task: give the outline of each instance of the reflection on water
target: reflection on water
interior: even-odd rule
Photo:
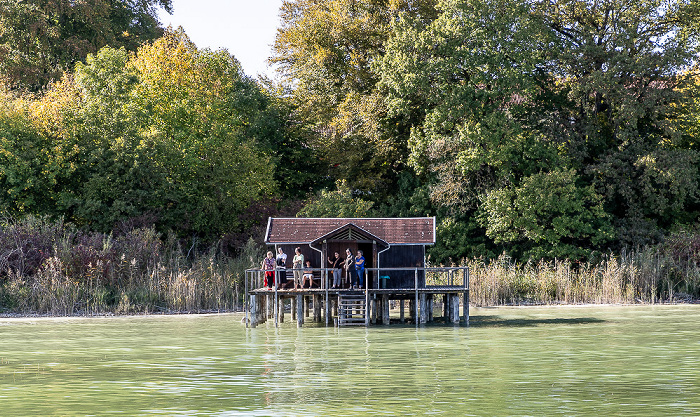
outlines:
[[[433,326],[419,328],[408,326],[357,328],[295,327],[294,323],[247,329],[240,324],[240,315],[184,316],[75,319],[0,319],[0,402],[3,415],[367,415],[441,414],[446,415],[654,415],[700,415],[700,306],[586,307],[474,308],[471,327]]]

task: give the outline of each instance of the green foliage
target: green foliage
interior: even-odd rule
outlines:
[[[44,1],[34,0],[1,0],[0,5],[0,80],[10,86],[36,91],[61,78],[62,73],[72,70],[74,64],[83,60],[106,45],[115,48],[124,47],[134,52],[143,42],[155,39],[163,33],[157,18],[157,8],[162,8],[170,12],[172,7],[172,0],[103,0],[87,1],[53,0]]]
[[[378,76],[374,65],[384,52],[384,43],[392,31],[390,23],[401,10],[429,19],[435,12],[433,8],[434,0],[409,1],[397,0],[373,0],[369,1],[335,0],[322,2],[314,0],[291,0],[283,2],[281,10],[282,27],[278,30],[271,62],[277,64],[286,85],[291,86],[290,100],[300,120],[310,132],[308,144],[317,151],[332,179],[345,179],[352,188],[371,194],[376,201],[391,194],[398,174],[403,170],[406,153],[406,133],[409,127],[404,119],[389,119],[386,114],[385,92],[377,86]]]
[[[372,213],[371,209],[374,203],[355,196],[345,181],[338,181],[336,184],[336,190],[332,191],[322,190],[319,196],[313,198],[298,212],[297,217],[321,217],[344,218],[353,218],[370,217]]]
[[[430,22],[402,14],[392,22],[392,36],[385,42],[386,52],[381,61],[381,85],[388,89],[389,116],[416,119],[409,140],[411,166],[431,182],[431,199],[439,209],[448,209],[445,230],[454,230],[457,219],[477,214],[488,236],[517,256],[584,258],[594,249],[651,242],[658,227],[669,227],[673,221],[694,221],[697,192],[696,152],[688,147],[687,115],[694,92],[688,87],[694,73],[688,70],[699,48],[696,26],[700,11],[692,2],[647,1],[631,5],[622,1],[601,3],[575,0],[555,3],[529,3],[516,0],[445,0],[437,3],[438,16]],[[456,244],[465,255],[472,247],[465,241]]]
[[[524,178],[521,186],[514,188],[505,188],[491,191],[486,197],[482,207],[485,213],[482,219],[487,234],[497,242],[526,242],[529,247],[523,254],[535,259],[561,257],[587,258],[592,248],[599,248],[611,239],[613,234],[607,213],[603,210],[601,197],[596,194],[592,186],[582,187],[577,185],[579,178],[575,171],[571,169],[535,174]]]
[[[45,191],[52,188],[54,184],[52,176],[46,169],[49,159],[47,139],[40,134],[39,129],[30,122],[26,103],[5,96],[0,104],[0,191],[0,216],[19,215],[39,211],[50,205],[51,196]]]
[[[268,124],[284,125],[268,94],[243,74],[237,61],[225,51],[198,50],[183,32],[169,32],[163,38],[140,48],[137,54],[128,54],[125,49],[104,48],[76,67],[75,77],[66,77],[39,100],[30,103],[24,113],[6,113],[3,124],[10,130],[2,144],[7,164],[2,179],[7,181],[12,198],[2,201],[7,212],[62,215],[79,225],[106,232],[121,222],[137,218],[150,219],[147,223],[156,223],[160,230],[175,230],[182,235],[197,235],[211,240],[237,229],[241,224],[239,218],[253,202],[270,198],[277,188],[274,179],[275,167],[271,147],[284,139],[284,131],[270,138]],[[19,140],[36,142],[32,147]],[[20,186],[28,196],[19,196]],[[24,179],[18,177],[18,172],[25,172]],[[30,159],[28,152],[37,154]]]

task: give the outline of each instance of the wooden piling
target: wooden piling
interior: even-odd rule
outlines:
[[[426,294],[424,293],[419,294],[420,312],[419,322],[421,325],[426,323],[427,321],[427,309]]]
[[[377,316],[378,304],[379,300],[377,299],[375,294],[375,296],[370,300],[370,309],[369,313],[371,317],[371,323],[376,325],[377,321]]]
[[[257,295],[250,294],[249,299],[249,309],[250,309],[249,313],[250,327],[253,328],[257,327],[258,322],[257,307],[256,299]]]
[[[463,298],[463,320],[468,326],[469,322],[469,307],[470,309],[469,302],[469,292],[465,291]]]
[[[400,323],[405,323],[404,301],[405,300],[399,300],[400,308]]]
[[[279,311],[278,312],[278,317],[279,323],[284,323],[284,315],[285,311],[284,304],[284,298],[279,298],[278,307]]]
[[[433,320],[433,295],[429,293],[427,300],[427,316],[428,322],[432,322]]]
[[[456,294],[451,294],[452,302],[451,301],[452,307],[452,323],[455,324],[459,324],[460,319],[459,310],[459,294],[454,293]]]
[[[386,325],[390,324],[390,312],[389,299],[388,295],[384,294],[383,293],[381,303],[382,301],[382,324]]]
[[[445,321],[446,322],[448,322],[449,312],[449,298],[447,294],[443,294],[445,295],[442,295],[442,299],[443,307],[442,305],[443,314],[442,314]]]
[[[314,322],[319,323],[321,322],[321,296],[318,294],[314,294],[313,297],[313,310]]]
[[[304,313],[303,309],[304,305],[304,298],[306,298],[302,295],[297,295],[296,298],[296,305],[297,309],[296,313],[297,321],[297,325],[298,327],[302,327],[304,322]]]

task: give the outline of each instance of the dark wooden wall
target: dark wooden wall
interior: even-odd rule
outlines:
[[[423,267],[425,249],[423,245],[402,245],[400,246],[393,246],[379,255],[379,266],[383,268],[402,267]],[[374,268],[373,250],[372,243],[351,241],[332,241],[327,243],[329,257],[333,257],[333,252],[338,251],[343,260],[346,256],[346,249],[350,248],[354,256],[358,249],[363,250],[367,268]],[[326,268],[330,266],[325,258],[321,263],[320,253],[310,248],[308,244],[291,245],[287,244],[277,246],[282,247],[287,256],[287,268],[292,268],[292,260],[294,256],[294,249],[299,246],[306,261],[310,259],[312,268]],[[394,271],[388,270],[380,272],[381,275],[390,276],[389,287],[394,288],[413,288],[415,281],[415,271]],[[374,273],[369,273],[369,284],[371,288],[375,287],[376,278]],[[424,273],[419,271],[419,287],[425,287]],[[268,246],[268,250],[272,250],[276,257],[277,253],[273,246]]]
[[[403,267],[423,267],[425,249],[423,245],[402,245],[400,246],[393,246],[379,255],[379,264],[380,268]],[[392,288],[413,288],[415,285],[415,271],[394,271],[388,270],[386,271],[380,271],[380,275],[390,277],[388,286]],[[418,279],[419,283],[419,287],[425,287],[424,273],[419,271]]]

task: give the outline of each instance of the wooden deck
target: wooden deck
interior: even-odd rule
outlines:
[[[413,323],[419,326],[436,320],[456,325],[469,323],[469,293],[468,270],[464,268],[402,268],[400,270],[414,272],[416,279],[413,288],[379,288],[379,280],[369,280],[369,274],[379,277],[385,270],[367,270],[366,289],[337,289],[325,288],[329,270],[317,270],[322,288],[282,289],[261,287],[261,270],[248,270],[246,284],[246,326],[255,327],[271,319],[276,326],[284,322],[286,313],[290,313],[300,328],[307,319],[319,324],[343,326],[348,325],[364,325],[400,323]],[[398,317],[390,315],[392,303],[399,311]],[[441,306],[441,315],[434,316],[437,306]],[[455,280],[455,272],[461,273],[461,279]]]

